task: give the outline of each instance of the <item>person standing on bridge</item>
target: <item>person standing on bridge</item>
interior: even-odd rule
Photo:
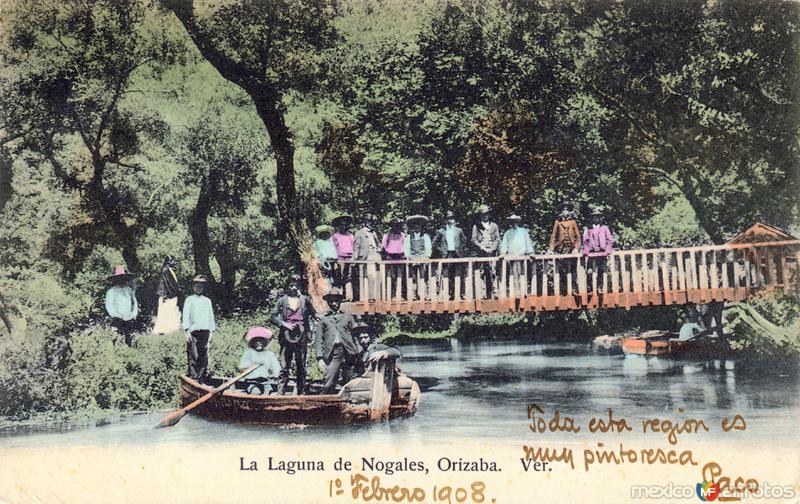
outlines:
[[[562,210],[554,223],[547,252],[558,254],[577,254],[581,247],[581,234],[576,215],[573,211],[571,201],[564,200],[561,206]],[[557,260],[559,276],[560,294],[567,294],[568,276],[571,275],[572,281],[572,289],[577,291],[577,259],[561,258]]]
[[[467,247],[467,240],[464,231],[458,226],[455,215],[452,211],[447,211],[446,216],[446,222],[444,227],[438,231],[432,243],[432,249],[437,253],[438,257],[450,259],[466,257],[468,252]],[[455,278],[460,277],[462,286],[461,293],[462,300],[464,295],[464,265],[456,262],[447,264],[444,269],[444,274],[449,280],[449,293],[450,299],[454,299],[455,287]]]
[[[341,215],[332,220],[332,224],[336,231],[332,236],[337,255],[338,261],[347,261],[352,259],[355,239],[354,235],[349,231],[353,221],[353,217],[349,215]],[[349,281],[350,273],[350,264],[343,264],[338,275],[334,274],[334,284],[343,288],[345,284]]]
[[[491,220],[492,209],[486,205],[479,206],[479,221],[472,227],[471,244],[477,251],[479,257],[494,257],[498,255],[498,251],[500,244],[500,239],[499,228],[496,223]],[[495,264],[488,262],[482,264],[484,291],[487,298],[493,298],[495,270]]]
[[[428,218],[423,215],[413,215],[406,218],[406,222],[409,228],[409,233],[405,236],[404,249],[405,257],[410,260],[425,260],[431,257],[432,250],[431,237],[425,232],[423,228],[428,222]],[[420,286],[424,295],[424,291],[426,286],[425,279],[425,272],[426,268],[424,264],[412,264],[410,268],[411,285],[408,286],[409,292],[409,299],[419,299]]]
[[[362,273],[365,273],[368,281],[367,286],[366,300],[371,301],[375,300],[377,294],[380,290],[381,283],[378,274],[378,267],[377,263],[381,258],[381,247],[380,240],[376,231],[377,225],[377,216],[368,213],[364,217],[361,228],[357,230],[354,237],[353,260],[374,262],[375,264],[360,265],[353,273],[353,284],[354,288],[353,295],[354,299],[360,299],[360,286],[359,281]]]
[[[592,279],[593,273],[597,272],[597,285],[594,286],[594,291],[599,293],[603,291],[603,279],[606,268],[607,258],[612,254],[613,250],[614,238],[609,228],[603,222],[603,213],[601,208],[595,208],[591,214],[592,225],[583,232],[583,240],[582,253],[587,259],[587,271],[588,279]]]
[[[511,227],[504,234],[500,246],[500,256],[529,256],[534,254],[534,247],[528,229],[520,227],[521,217],[515,214],[511,214],[507,219]],[[508,261],[508,270],[509,279],[513,279],[512,285],[512,292],[518,295],[523,292],[523,282],[527,283],[527,277],[523,275],[525,259],[516,258]]]
[[[317,237],[314,243],[317,256],[324,276],[328,284],[332,284],[332,276],[336,266],[335,265],[338,257],[335,245],[331,237],[333,230],[332,226],[324,225],[318,225],[315,230]]]
[[[391,286],[392,292],[387,293],[391,297],[395,297],[395,291],[402,291],[402,287],[403,271],[404,265],[397,263],[405,258],[404,249],[405,235],[403,232],[403,221],[395,217],[390,224],[390,230],[382,237],[382,249],[385,259],[395,264],[390,264],[387,269],[391,277]]]

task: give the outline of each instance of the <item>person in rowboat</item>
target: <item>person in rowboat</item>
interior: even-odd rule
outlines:
[[[272,322],[280,328],[278,340],[285,360],[285,365],[282,371],[280,379],[279,394],[283,392],[288,383],[293,360],[296,368],[296,394],[300,395],[304,392],[306,377],[306,361],[309,337],[312,324],[316,318],[316,312],[310,298],[300,293],[300,275],[291,275],[287,280],[284,290],[285,294],[277,301],[272,314]]]
[[[339,288],[334,287],[324,297],[330,310],[326,315],[322,317],[316,327],[316,333],[314,342],[317,359],[320,370],[324,373],[324,384],[320,394],[327,394],[333,393],[340,376],[345,383],[350,379],[360,351],[360,347],[351,333],[351,329],[356,324],[352,314],[342,312],[340,308],[344,296]]]
[[[242,378],[248,394],[261,395],[265,394],[265,382],[278,377],[281,371],[281,367],[275,354],[266,348],[273,336],[272,330],[262,327],[251,327],[245,335],[244,339],[248,346],[241,358],[238,367],[240,372],[254,365],[260,366]]]
[[[376,362],[386,359],[398,359],[402,358],[400,351],[393,347],[378,342],[374,327],[362,322],[356,324],[351,331],[351,332],[361,347],[355,368],[356,375],[360,376],[366,374]]]

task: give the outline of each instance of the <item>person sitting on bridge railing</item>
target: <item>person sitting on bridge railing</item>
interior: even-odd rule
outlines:
[[[504,233],[500,246],[500,256],[528,256],[534,254],[534,247],[528,229],[519,226],[522,219],[517,214],[512,214],[507,219],[511,227]],[[527,282],[527,278],[523,278],[524,265],[524,261],[520,260],[511,260],[508,265],[509,277],[513,279],[512,288],[511,292],[516,293],[521,293],[523,289],[523,282]]]
[[[438,231],[432,242],[432,248],[439,258],[459,258],[466,257],[468,253],[467,246],[467,240],[463,230],[457,225],[455,214],[451,211],[447,211],[446,218],[446,223],[444,227]],[[464,291],[463,287],[464,279],[464,268],[463,264],[455,263],[450,263],[444,269],[444,273],[449,279],[449,291],[450,299],[454,299],[455,279],[458,275],[462,280],[462,288],[461,295],[463,300]]]
[[[471,243],[477,252],[479,257],[493,257],[497,256],[500,243],[500,239],[499,228],[496,223],[491,220],[492,209],[486,205],[479,206],[480,220],[473,226],[472,231]],[[487,262],[482,264],[484,290],[486,298],[493,297],[495,271],[495,265]]]
[[[611,232],[607,226],[603,224],[603,212],[601,208],[595,208],[591,215],[592,225],[583,232],[583,244],[582,253],[587,259],[587,273],[590,279],[593,272],[597,272],[597,285],[595,287],[595,292],[602,292],[603,277],[605,273],[607,258],[613,251],[614,238]]]
[[[406,222],[409,228],[409,232],[405,235],[404,250],[405,257],[410,260],[418,260],[427,259],[431,258],[432,248],[430,236],[422,229],[428,222],[428,217],[421,215],[413,215],[406,218]],[[425,266],[420,264],[414,264],[410,266],[410,276],[412,285],[408,285],[409,293],[409,298],[418,299],[420,286],[424,292],[425,286]]]

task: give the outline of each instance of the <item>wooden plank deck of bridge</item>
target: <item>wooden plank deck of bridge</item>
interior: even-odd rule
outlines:
[[[345,306],[354,314],[512,313],[518,312],[624,308],[643,306],[659,306],[716,301],[742,301],[755,292],[764,289],[777,289],[796,294],[800,291],[800,240],[696,247],[617,251],[607,258],[603,271],[590,271],[586,259],[577,254],[522,257],[445,259],[388,262],[344,261],[337,264],[341,271],[351,271],[344,287],[348,298]],[[492,272],[492,284],[484,284],[486,270]]]

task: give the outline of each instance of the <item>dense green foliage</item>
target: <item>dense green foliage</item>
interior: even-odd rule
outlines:
[[[676,2],[572,0],[414,1],[236,0],[204,9],[185,2],[15,0],[4,4],[0,50],[0,371],[15,386],[3,397],[5,413],[54,409],[159,407],[174,399],[174,375],[183,368],[181,341],[143,337],[135,350],[114,344],[100,322],[106,277],[115,264],[124,264],[138,276],[142,332],[150,322],[159,267],[167,254],[177,257],[182,288],[196,272],[208,274],[225,329],[215,350],[215,367],[229,369],[239,349],[234,337],[244,320],[267,307],[286,274],[296,270],[297,242],[306,230],[341,212],[389,217],[421,212],[438,220],[450,209],[467,222],[480,202],[522,215],[540,251],[544,247],[558,202],[571,198],[583,218],[593,205],[604,205],[621,247],[719,242],[758,219],[793,229],[798,223],[800,97],[798,91],[800,8],[796,2],[769,0],[681,0]],[[486,335],[486,323],[519,334],[567,331],[587,334],[674,320],[674,311],[658,314],[638,312],[498,318],[380,320],[388,334]]]

